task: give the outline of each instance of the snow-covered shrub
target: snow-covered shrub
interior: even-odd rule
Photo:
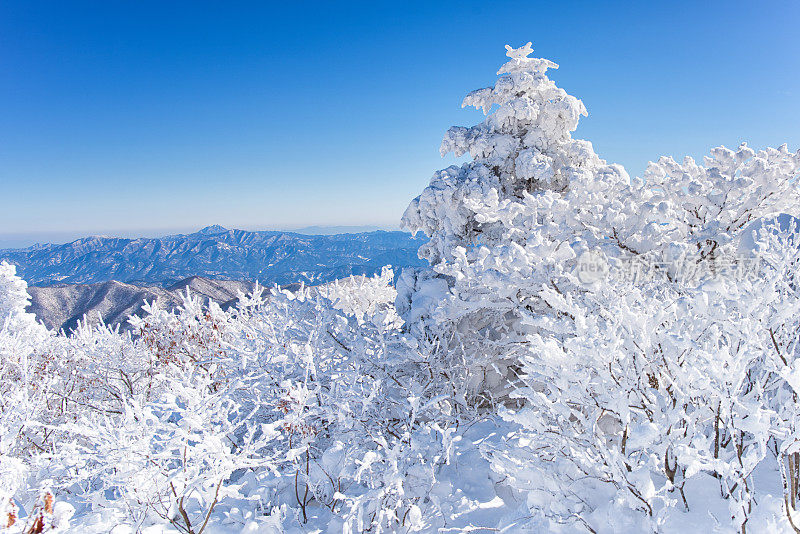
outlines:
[[[11,522],[11,515],[16,516],[17,506],[11,498],[23,484],[26,468],[25,460],[31,443],[38,445],[38,438],[31,435],[29,423],[34,421],[47,410],[53,378],[44,369],[43,347],[49,335],[42,325],[36,322],[35,317],[25,311],[29,301],[26,283],[16,275],[14,266],[2,261],[0,265],[0,524]]]
[[[239,307],[224,311],[187,293],[180,309],[169,313],[154,303],[145,306],[145,316],[131,319],[133,335],[98,325],[81,325],[72,336],[47,336],[36,350],[52,355],[47,368],[56,404],[29,414],[24,426],[47,435],[46,446],[23,446],[17,458],[3,458],[3,478],[13,482],[3,494],[3,511],[20,504],[22,521],[31,521],[41,487],[52,487],[57,500],[66,495],[79,511],[73,522],[80,530],[112,522],[139,530],[155,524],[170,524],[179,531],[199,533],[210,526],[239,529],[273,520],[302,524],[308,521],[350,532],[414,530],[432,522],[423,520],[423,510],[436,509],[428,495],[436,480],[435,471],[449,459],[444,445],[453,419],[440,413],[436,387],[414,342],[399,336],[392,311],[385,303],[392,271],[385,270],[382,277],[356,285],[357,296],[348,298],[342,285],[335,304],[314,289],[302,287],[296,292],[256,289],[253,295],[240,297]],[[360,320],[336,308],[346,302],[368,304]]]
[[[284,439],[277,419],[271,380],[265,380],[261,369],[254,368],[252,373],[243,372],[223,348],[223,330],[233,317],[216,307],[201,308],[199,299],[187,294],[179,312],[166,312],[156,304],[147,305],[145,318],[131,318],[137,334],[135,338],[100,327],[82,328],[65,344],[69,350],[81,353],[85,363],[79,383],[88,383],[92,402],[80,402],[82,391],[74,391],[70,401],[85,406],[72,421],[58,425],[63,437],[52,455],[39,457],[38,470],[57,475],[60,490],[73,494],[88,505],[88,517],[108,516],[136,527],[165,520],[182,532],[203,532],[220,500],[239,493],[227,486],[242,470],[275,469],[276,455],[285,456],[280,443]],[[93,358],[97,354],[107,354],[107,360]]]
[[[579,303],[562,300],[563,310],[572,316],[576,328],[565,337],[562,329],[529,337],[531,351],[524,361],[519,396],[525,400],[524,407],[504,414],[525,429],[507,450],[489,451],[497,469],[513,479],[512,484],[532,491],[531,508],[544,524],[579,521],[599,532],[623,529],[624,508],[640,511],[653,532],[667,528],[672,506],[686,511],[707,502],[707,497],[684,489],[710,476],[716,477],[720,496],[729,501],[731,523],[743,531],[751,512],[757,488],[754,471],[792,447],[793,416],[780,416],[794,409],[793,392],[788,376],[794,364],[800,327],[800,304],[797,281],[800,256],[798,234],[767,223],[757,239],[758,270],[738,279],[707,272],[695,286],[681,286],[666,277],[637,285],[609,283],[598,287]],[[631,524],[642,521],[633,516]]]
[[[317,291],[324,297],[331,301],[336,308],[356,317],[359,323],[370,322],[380,325],[394,326],[398,324],[399,318],[394,308],[394,303],[397,297],[397,292],[394,286],[394,272],[389,266],[385,266],[379,274],[372,277],[362,276],[351,276],[345,279],[337,280],[317,287]]]
[[[275,422],[258,424],[235,400],[237,394],[246,395],[258,403],[259,389],[245,380],[231,380],[222,387],[201,369],[184,367],[168,370],[170,391],[149,402],[134,398],[127,400],[120,415],[114,418],[85,416],[69,427],[78,439],[61,447],[59,461],[67,470],[61,478],[62,484],[68,484],[71,492],[80,492],[100,510],[104,507],[121,509],[136,526],[160,519],[168,521],[181,531],[201,533],[219,501],[237,490],[224,486],[238,470],[274,467],[276,448],[271,441],[283,439]],[[76,474],[72,478],[66,474],[73,470]]]
[[[275,479],[276,500],[271,505],[287,504],[298,508],[303,521],[315,507],[324,506],[331,513],[331,525],[348,532],[392,531],[401,526],[411,531],[422,523],[418,516],[419,505],[434,482],[433,467],[446,461],[442,437],[450,418],[439,418],[434,388],[423,368],[423,356],[415,362],[407,356],[412,353],[404,339],[397,337],[394,322],[384,320],[385,314],[372,312],[381,320],[374,322],[350,318],[335,308],[343,302],[380,303],[391,274],[387,269],[379,279],[352,288],[362,294],[333,303],[307,288],[295,294],[273,290],[267,304],[256,299],[242,299],[240,319],[246,327],[237,330],[241,338],[228,346],[249,347],[246,354],[259,354],[252,365],[262,366],[272,359],[267,375],[282,377],[276,385],[276,405],[284,414],[283,426],[291,445],[283,483]],[[363,294],[371,288],[376,294]]]

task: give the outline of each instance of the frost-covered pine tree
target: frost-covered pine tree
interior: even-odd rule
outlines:
[[[441,153],[470,154],[473,160],[459,167],[452,166],[436,173],[427,189],[409,205],[402,222],[413,231],[422,231],[432,239],[420,249],[420,256],[430,260],[432,270],[404,271],[398,287],[398,309],[412,331],[433,344],[466,386],[464,395],[501,396],[529,327],[525,324],[530,311],[545,312],[549,305],[538,296],[543,286],[551,291],[563,290],[552,281],[580,251],[599,244],[597,207],[629,183],[623,167],[608,164],[596,155],[590,142],[571,138],[581,116],[588,114],[582,102],[555,85],[545,73],[558,65],[545,59],[528,58],[532,50],[530,42],[517,50],[507,46],[508,62],[497,72],[500,76],[494,86],[469,93],[461,105],[483,109],[488,118],[473,127],[451,127],[441,145]]]

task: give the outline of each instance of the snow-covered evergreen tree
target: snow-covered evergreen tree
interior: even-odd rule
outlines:
[[[469,93],[462,105],[481,108],[489,116],[477,126],[450,128],[442,144],[441,153],[470,154],[473,161],[437,172],[424,192],[411,203],[402,220],[413,231],[423,231],[432,239],[420,249],[420,256],[430,260],[433,272],[406,272],[399,283],[398,307],[411,330],[439,345],[439,353],[450,363],[464,361],[459,379],[466,382],[466,393],[488,397],[503,392],[529,328],[525,323],[531,312],[538,317],[550,306],[538,295],[543,290],[562,291],[554,280],[580,252],[598,244],[602,238],[595,229],[604,213],[599,208],[629,183],[623,167],[607,164],[595,154],[589,142],[571,138],[586,110],[582,102],[555,85],[545,72],[558,66],[549,60],[529,58],[531,43],[515,50],[507,46],[509,60],[498,72],[500,77],[494,86]]]

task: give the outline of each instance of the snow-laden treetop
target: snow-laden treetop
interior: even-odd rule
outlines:
[[[629,183],[627,175],[620,165],[608,165],[596,155],[589,141],[571,139],[571,133],[577,128],[580,117],[588,114],[581,100],[568,94],[547,77],[546,71],[558,66],[549,60],[527,57],[532,53],[531,42],[519,48],[506,47],[509,60],[498,71],[499,78],[493,86],[473,91],[466,96],[462,105],[482,109],[487,117],[479,124],[469,127],[452,126],[446,134],[441,146],[441,154],[452,152],[458,157],[468,152],[474,160],[459,167],[452,166],[437,172],[421,195],[411,203],[403,218],[403,223],[413,231],[422,231],[432,238],[430,244],[421,249],[420,254],[434,265],[450,258],[455,247],[469,247],[478,243],[488,245],[508,238],[506,230],[543,223],[540,219],[528,217],[528,222],[507,220],[503,222],[488,213],[516,204],[529,213],[531,194],[551,191],[555,195],[548,197],[540,207],[545,211],[574,184],[583,183],[576,189],[589,199],[603,189]]]
[[[483,110],[487,117],[483,122],[470,128],[453,127],[447,133],[440,148],[442,155],[453,151],[457,157],[469,152],[472,157],[490,166],[497,166],[502,185],[518,194],[520,189],[534,190],[543,187],[563,188],[565,177],[557,173],[561,165],[548,159],[545,155],[555,156],[560,148],[559,143],[571,142],[570,133],[577,128],[579,117],[587,114],[583,103],[556,86],[546,75],[547,68],[559,68],[554,62],[544,59],[526,57],[532,53],[531,42],[517,49],[506,46],[510,60],[498,70],[499,79],[493,87],[480,89],[467,94],[461,107],[471,106]],[[518,183],[519,179],[528,182],[525,187]]]

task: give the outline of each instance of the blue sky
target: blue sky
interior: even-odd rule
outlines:
[[[406,205],[426,184],[434,171],[454,162],[437,154],[441,138],[450,124],[469,125],[481,119],[480,113],[459,109],[466,92],[492,83],[505,58],[503,45],[533,41],[535,55],[556,61],[562,67],[551,75],[561,87],[584,101],[589,111],[576,136],[592,141],[598,154],[638,175],[659,154],[700,156],[716,145],[800,145],[800,2],[671,2],[667,3],[457,2],[367,3],[41,2],[19,0],[0,3],[0,245],[92,233],[132,235],[191,229],[213,224],[253,229],[332,225],[395,225]]]

